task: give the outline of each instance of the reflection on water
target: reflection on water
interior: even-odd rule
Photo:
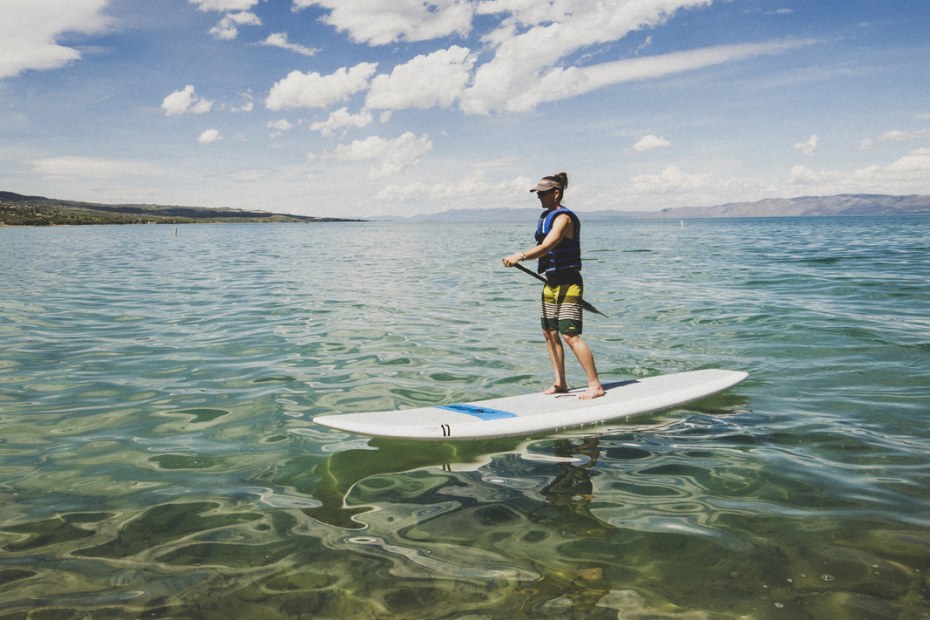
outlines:
[[[346,499],[348,492],[363,480],[370,485],[374,477],[433,466],[468,465],[486,455],[512,448],[514,443],[511,439],[485,442],[433,443],[378,439],[371,439],[363,447],[340,450],[322,460],[312,457],[296,457],[280,468],[270,482],[280,486],[284,480],[298,492],[312,496],[320,501],[322,505],[303,511],[308,515],[324,523],[341,527],[356,529],[364,527],[363,522],[352,517],[375,508],[373,506],[346,507]]]
[[[727,393],[646,418],[542,436],[491,441],[430,443],[367,439],[314,426],[314,415],[420,406],[539,390],[549,370],[535,324],[536,284],[483,260],[526,238],[524,227],[389,225],[180,227],[177,238],[161,227],[0,230],[0,465],[0,618],[42,617],[469,618],[918,618],[930,615],[930,494],[925,415],[928,398],[928,219],[716,222],[612,222],[590,227],[588,282],[593,301],[614,319],[591,319],[588,336],[608,381],[714,366],[747,369],[750,379]],[[313,269],[315,259],[339,254],[360,259]]]

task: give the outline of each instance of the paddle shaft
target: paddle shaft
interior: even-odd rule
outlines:
[[[543,282],[544,283],[548,283],[546,279],[542,276],[518,263],[512,265],[522,271]]]
[[[549,282],[542,276],[518,263],[512,265],[522,271],[545,283]],[[580,302],[583,309],[606,317],[608,316],[596,309],[593,305],[582,299]]]

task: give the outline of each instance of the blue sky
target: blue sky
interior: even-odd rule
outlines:
[[[421,214],[456,208],[537,207],[528,190],[540,176],[567,170],[571,181],[565,202],[578,210],[652,210],[778,197],[848,193],[930,194],[930,1],[911,0],[175,0],[1,0],[0,5],[0,190],[90,201],[173,204],[260,209],[312,215],[354,217]]]

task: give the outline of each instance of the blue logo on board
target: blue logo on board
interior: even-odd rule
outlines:
[[[462,404],[455,404],[453,405],[439,406],[437,408],[473,416],[485,421],[519,417],[511,412],[476,405]]]

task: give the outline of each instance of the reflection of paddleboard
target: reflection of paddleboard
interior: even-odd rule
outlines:
[[[413,439],[471,439],[533,434],[562,428],[586,425],[644,414],[684,404],[726,390],[748,377],[746,372],[708,369],[652,377],[605,385],[606,396],[591,400],[581,400],[576,397],[585,390],[577,389],[565,394],[547,395],[540,393],[494,399],[477,402],[402,410],[317,416],[313,422],[335,429],[367,435]]]

